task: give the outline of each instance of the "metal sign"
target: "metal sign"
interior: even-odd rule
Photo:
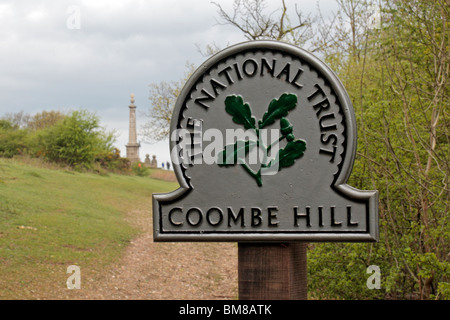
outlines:
[[[173,167],[180,185],[179,189],[169,194],[153,194],[154,240],[159,241],[378,241],[378,191],[359,191],[347,185],[356,153],[356,127],[354,111],[347,93],[338,78],[324,63],[307,51],[284,43],[269,41],[252,41],[230,47],[213,56],[197,69],[181,91],[175,106],[171,124],[170,148]]]

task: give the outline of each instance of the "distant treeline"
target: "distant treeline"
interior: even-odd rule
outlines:
[[[100,126],[100,122],[98,116],[85,110],[78,110],[67,114],[57,111],[43,111],[32,116],[22,112],[6,114],[0,120],[0,157],[10,158],[17,155],[25,155],[44,159],[48,161],[72,167],[76,169],[86,169],[120,171],[130,171],[130,164],[128,159],[120,157],[120,151],[113,146],[116,138],[113,132],[108,132]]]

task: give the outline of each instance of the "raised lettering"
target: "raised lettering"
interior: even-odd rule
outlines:
[[[324,226],[323,221],[323,207],[321,206],[318,207],[319,223],[319,227],[323,227]]]
[[[214,207],[212,208],[211,208],[207,211],[206,216],[207,222],[212,226],[216,226],[220,224],[222,222],[223,218],[223,213],[221,209],[219,208]],[[213,221],[211,218],[212,211],[213,212],[217,212],[218,213],[218,217],[217,222],[213,222]]]
[[[330,142],[330,140],[333,140],[332,145],[336,145],[338,140],[337,135],[333,133],[331,134],[321,134],[321,142],[326,145],[328,145]]]
[[[342,224],[342,222],[336,222],[335,219],[335,208],[333,205],[331,208],[330,206],[331,221],[331,225],[332,227],[337,226],[341,226]]]
[[[325,115],[321,117],[319,121],[320,129],[321,132],[328,131],[337,130],[337,128],[336,124],[332,124],[325,126],[323,123],[324,120],[331,119],[335,119],[335,115],[332,113]]]
[[[322,154],[326,154],[331,156],[330,161],[332,163],[334,163],[334,160],[337,148],[336,146],[333,146],[333,150],[329,150],[321,148],[319,149],[319,153]]]
[[[239,80],[242,80],[243,78],[240,70],[239,67],[238,63],[234,63],[233,65],[236,72],[237,76]]]
[[[196,104],[197,104],[207,109],[209,108],[209,105],[207,105],[203,102],[207,102],[214,101],[215,97],[203,88],[201,91],[202,93],[206,95],[206,96],[199,97],[194,100]]]
[[[287,63],[286,65],[280,72],[277,76],[278,79],[281,79],[282,75],[285,75],[286,79],[285,78],[286,82],[289,82],[290,76],[290,63]]]
[[[202,211],[198,208],[192,208],[188,210],[186,214],[186,220],[189,225],[194,226],[198,226],[202,221],[203,215]],[[191,219],[191,216],[193,212],[197,212],[198,218],[197,222],[196,222]]]
[[[229,85],[233,84],[234,82],[229,73],[230,70],[232,69],[231,66],[229,66],[224,69],[221,71],[217,73],[220,75],[225,74],[225,76],[227,80]]]
[[[297,87],[302,89],[303,85],[299,84],[297,81],[300,76],[303,72],[304,71],[300,68],[299,68],[296,75],[295,76],[291,82],[291,84],[292,84]]]
[[[298,224],[298,220],[301,218],[305,218],[306,220],[306,225],[307,227],[311,227],[310,218],[310,209],[312,209],[308,206],[304,209],[306,209],[306,213],[298,213],[298,207],[294,207],[294,226],[296,227],[300,226]]]
[[[252,59],[247,59],[243,64],[243,70],[244,74],[248,76],[248,77],[252,77],[256,75],[258,69],[258,65],[256,61]],[[248,69],[249,64],[251,64],[253,67],[250,68],[250,72]]]
[[[277,218],[277,214],[275,213],[279,210],[278,209],[277,207],[268,207],[268,226],[277,226],[279,222],[277,221],[272,221]]]
[[[314,87],[317,88],[315,92],[308,96],[307,98],[310,102],[312,100],[319,94],[323,97],[325,97],[326,96],[322,88],[317,84],[315,84]]]
[[[264,74],[264,73],[265,68],[272,77],[274,76],[275,65],[276,63],[276,59],[273,59],[272,61],[272,65],[269,65],[269,63],[266,58],[262,58],[261,63],[261,70],[260,75],[263,76]]]
[[[351,227],[358,226],[358,221],[353,222],[352,219],[351,206],[347,206],[347,226]]]
[[[217,89],[223,89],[227,88],[227,86],[212,78],[210,81],[210,83],[214,91],[216,98],[219,94]]]
[[[261,225],[262,221],[261,213],[261,209],[259,208],[251,208],[251,217],[252,215],[251,226],[253,227]]]
[[[321,101],[313,105],[314,110],[316,110],[316,114],[318,118],[323,110],[327,110],[330,106],[330,104],[327,97]]]
[[[231,227],[231,221],[233,221],[236,225],[237,223],[237,222],[240,218],[241,223],[241,227],[243,227],[245,226],[244,221],[244,208],[240,208],[238,214],[236,215],[231,207],[229,207],[227,208],[228,216],[228,227]]]
[[[178,211],[182,213],[182,209],[178,207],[174,207],[176,208],[172,208],[169,212],[168,215],[168,219],[171,224],[175,226],[181,226],[184,224],[181,222],[177,222],[173,221],[172,216],[175,211]]]

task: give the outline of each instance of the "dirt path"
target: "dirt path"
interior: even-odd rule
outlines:
[[[198,300],[205,299],[237,299],[237,245],[233,243],[153,243],[152,224],[151,218],[147,209],[130,212],[128,219],[131,224],[142,229],[143,233],[131,243],[122,259],[93,279],[87,280],[82,278],[82,288],[78,290],[71,290],[67,298],[86,299],[190,299]]]

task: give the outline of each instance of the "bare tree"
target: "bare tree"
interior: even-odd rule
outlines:
[[[248,40],[277,40],[286,42],[300,46],[310,43],[313,36],[313,31],[312,27],[314,19],[310,15],[304,16],[295,5],[295,13],[291,13],[286,5],[285,0],[281,0],[281,8],[270,13],[266,13],[267,7],[265,0],[235,0],[233,6],[233,12],[229,14],[224,10],[220,4],[213,2],[218,9],[219,16],[222,21],[218,24],[227,25],[231,25],[240,29]],[[154,83],[150,85],[150,96],[151,106],[148,111],[143,114],[149,119],[141,129],[141,133],[144,137],[145,141],[150,143],[162,140],[168,137],[170,129],[170,123],[174,105],[183,85],[194,70],[193,65],[188,65],[185,77],[179,81]],[[206,57],[219,51],[219,47],[215,43],[208,45],[204,51],[197,45],[199,52]],[[291,15],[295,16],[296,22],[291,24]]]
[[[142,114],[149,119],[142,127],[141,130],[145,142],[152,143],[166,139],[169,135],[170,131],[170,124],[174,106],[184,84],[196,68],[191,64],[187,63],[186,66],[187,70],[183,78],[178,81],[154,83],[150,84],[150,94],[149,99],[151,104],[150,108]]]
[[[303,46],[311,40],[313,36],[313,32],[312,28],[313,18],[309,15],[305,16],[298,9],[297,5],[295,5],[295,14],[296,23],[291,22],[290,13],[286,5],[285,0],[281,0],[281,8],[270,13],[266,13],[267,7],[265,0],[235,0],[233,6],[233,12],[229,13],[224,10],[220,4],[213,2],[218,9],[218,14],[222,21],[218,24],[225,25],[232,25],[240,30],[248,40],[275,40],[287,42],[299,46]]]
[[[6,113],[1,119],[7,120],[8,121],[16,128],[24,128],[28,125],[27,124],[30,119],[31,118],[29,114],[24,113],[23,109],[22,111],[14,113]]]
[[[319,6],[318,8],[319,16],[319,22],[317,25],[317,35],[314,39],[314,45],[317,50],[323,52],[327,57],[341,53],[347,54],[351,57],[359,60],[362,56],[362,52],[365,48],[369,29],[376,28],[374,21],[375,17],[379,14],[379,9],[374,0],[336,0],[338,7],[337,11],[328,19],[324,19]],[[343,59],[340,55],[338,59]]]

